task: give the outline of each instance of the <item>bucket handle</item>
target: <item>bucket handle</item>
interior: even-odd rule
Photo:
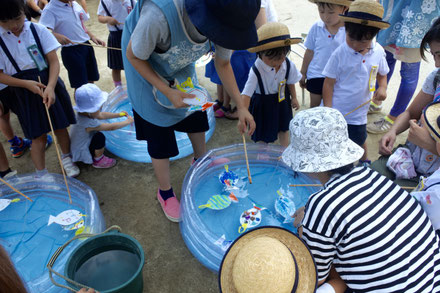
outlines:
[[[64,249],[73,241],[77,239],[91,237],[101,235],[107,233],[112,230],[116,230],[121,233],[121,229],[118,225],[113,225],[104,231],[100,233],[93,234],[87,233],[83,233],[75,236],[60,247],[56,251],[48,262],[47,267],[49,271],[49,275],[51,280],[53,284],[57,286],[74,292],[78,291],[67,285],[67,286],[56,282],[53,277],[52,273],[63,279],[68,283],[72,284],[80,288],[84,288],[88,289],[91,287],[86,286],[75,281],[57,272],[53,268],[55,262]]]

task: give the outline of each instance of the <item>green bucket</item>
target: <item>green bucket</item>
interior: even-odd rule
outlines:
[[[112,232],[93,235],[78,246],[70,255],[66,263],[63,276],[55,272],[50,267],[50,271],[61,277],[69,283],[73,289],[78,290],[84,287],[92,288],[102,293],[142,293],[143,289],[143,282],[142,271],[145,259],[143,249],[137,240],[130,236],[119,232],[111,231]],[[52,264],[52,266],[58,256],[54,255]],[[53,283],[59,286],[56,282],[52,279]],[[82,238],[89,236],[85,235]],[[60,286],[66,288],[66,286]]]

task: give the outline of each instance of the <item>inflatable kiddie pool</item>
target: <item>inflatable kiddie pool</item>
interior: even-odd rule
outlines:
[[[95,194],[91,188],[77,180],[70,178],[68,180],[71,195],[72,203],[69,203],[69,198],[62,175],[54,174],[48,174],[35,180],[34,174],[22,175],[7,181],[14,187],[30,198],[32,202],[15,192],[4,184],[0,182],[0,243],[9,254],[20,276],[26,285],[29,292],[38,293],[67,292],[67,290],[54,286],[51,281],[46,266],[53,253],[68,240],[81,232],[98,233],[103,231],[106,226]],[[58,272],[63,273],[65,263],[70,254],[82,241],[75,241],[66,248],[60,256],[54,269]],[[56,277],[57,282],[64,284],[63,280]]]
[[[261,144],[247,144],[247,149],[252,180],[252,184],[249,184],[244,152],[242,143],[211,150],[202,158],[190,168],[183,182],[181,197],[181,219],[180,228],[182,236],[187,246],[194,256],[204,265],[214,271],[218,271],[223,257],[230,244],[244,232],[254,228],[268,225],[283,227],[297,232],[292,223],[294,219],[290,217],[296,209],[305,205],[309,196],[321,188],[316,186],[289,186],[293,184],[317,184],[320,183],[302,174],[294,172],[279,159],[283,150],[280,146]],[[225,164],[215,164],[229,159],[225,169]],[[226,178],[227,184],[221,183]]]
[[[117,130],[103,132],[106,138],[106,148],[112,153],[124,159],[132,161],[150,163],[151,159],[147,151],[147,141],[137,141],[134,123],[133,124]],[[107,100],[102,107],[102,111],[120,113],[118,112],[125,111],[131,115],[133,115],[132,107],[128,98],[125,84],[123,87],[118,87],[110,93]],[[179,159],[190,155],[193,151],[191,143],[186,133],[179,132],[175,132],[179,153],[177,156],[171,158],[171,160]],[[215,128],[215,119],[212,107],[207,110],[209,124],[210,128],[206,133],[205,140],[208,141],[211,137]],[[122,121],[126,119],[123,117],[110,120],[110,122]]]

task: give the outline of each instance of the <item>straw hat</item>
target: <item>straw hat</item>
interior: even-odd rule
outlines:
[[[302,41],[302,38],[291,38],[290,33],[288,27],[284,24],[277,22],[270,22],[263,25],[259,28],[257,32],[258,36],[258,41],[257,46],[248,49],[248,51],[253,53],[275,48],[293,45],[298,43]]]
[[[355,0],[349,7],[349,9],[347,13],[339,16],[345,22],[350,22],[360,24],[367,26],[383,29],[389,28],[390,24],[382,20],[384,12],[383,6],[374,0]]]
[[[286,229],[278,227],[267,226],[254,229],[240,236],[230,247],[223,258],[220,269],[219,280],[220,292],[231,293],[253,292],[276,293],[288,293],[292,292],[303,293],[310,293],[315,292],[317,285],[317,271],[315,263],[311,253],[306,245],[297,235]]]
[[[308,0],[311,2],[317,4],[318,2],[322,3],[326,3],[339,5],[349,7],[354,0]]]
[[[76,90],[75,95],[76,106],[73,107],[74,110],[81,113],[93,113],[99,110],[104,103],[107,99],[109,93],[103,91],[97,86],[94,84],[88,83],[83,85]]]
[[[325,107],[317,107],[301,111],[290,121],[290,144],[285,150],[282,155],[282,161],[295,171],[313,173],[323,172],[333,170],[355,162],[361,158],[364,152],[362,148],[348,138],[348,132],[347,123],[342,114],[336,109]]]
[[[435,141],[440,142],[440,124],[439,126],[440,120],[440,101],[439,101],[429,104],[425,109],[423,115],[428,130]]]

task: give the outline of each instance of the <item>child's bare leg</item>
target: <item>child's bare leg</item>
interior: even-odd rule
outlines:
[[[359,159],[363,161],[369,160],[368,159],[368,155],[367,144],[365,141],[364,144],[362,146],[363,150],[364,148],[364,152],[363,156]]]
[[[58,142],[60,146],[62,154],[70,154],[70,138],[68,133],[67,128],[63,129],[58,129],[54,131]]]
[[[289,131],[281,131],[278,133],[278,137],[280,145],[286,148],[289,144]]]
[[[322,99],[322,95],[321,95],[310,93],[310,108],[316,107],[320,106]]]
[[[7,157],[3,147],[1,143],[0,145],[0,172],[5,171],[9,169],[9,165]]]
[[[188,133],[188,136],[192,144],[193,149],[194,153],[194,158],[198,159],[199,158],[203,156],[206,152],[205,133],[206,132],[200,132],[198,133]]]
[[[115,85],[116,86],[121,85],[121,70],[113,69],[112,70],[112,78]]]
[[[223,107],[227,109],[231,108],[230,107],[230,104],[231,98],[227,92],[224,88],[223,86]]]
[[[104,153],[105,148],[100,148],[102,149],[95,149],[94,152],[94,158],[96,159],[101,157]]]
[[[217,100],[222,103],[223,103],[224,99],[223,92],[223,85],[219,84],[221,85],[217,84]]]
[[[1,115],[1,111],[2,111],[0,108],[0,130],[3,134],[7,140],[9,140],[13,139],[15,135],[10,122],[10,112],[7,113],[3,115]]]
[[[36,169],[40,171],[44,169],[45,169],[45,149],[47,138],[47,136],[48,135],[44,134],[39,137],[32,140],[31,157],[32,160]]]
[[[157,180],[159,185],[159,189],[164,191],[169,190],[171,189],[170,174],[170,172],[169,159],[157,159],[151,158],[155,174]]]

